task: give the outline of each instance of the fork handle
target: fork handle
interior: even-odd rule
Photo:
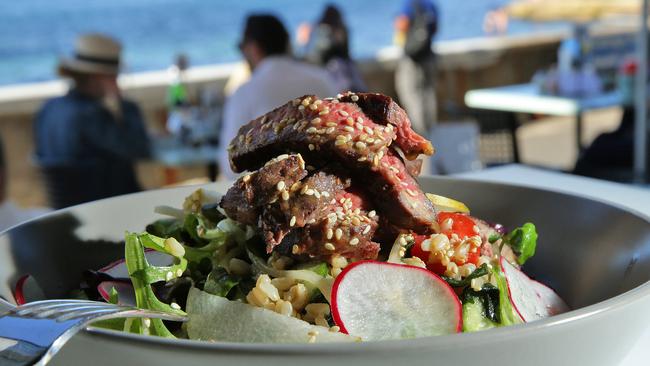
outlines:
[[[35,364],[47,350],[47,349],[22,340],[16,340],[0,337],[0,366],[26,366]]]

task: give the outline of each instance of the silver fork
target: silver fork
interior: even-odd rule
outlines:
[[[0,307],[0,366],[46,365],[51,359],[74,334],[83,329],[90,323],[95,321],[119,318],[155,318],[176,321],[187,321],[186,317],[179,315],[100,302],[85,300],[46,300],[33,302],[17,307],[13,307],[3,314],[3,307]]]

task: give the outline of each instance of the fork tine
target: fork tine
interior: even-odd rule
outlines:
[[[32,312],[45,310],[51,307],[73,305],[88,304],[97,303],[92,301],[86,300],[42,300],[28,303],[15,308],[12,312],[19,315],[28,314]]]
[[[95,302],[55,302],[57,303],[39,304],[25,308],[21,307],[16,309],[15,313],[20,316],[26,316],[44,318],[48,317],[49,314],[56,312],[64,312],[78,307],[89,306],[113,306],[110,304],[106,304]]]
[[[60,315],[55,318],[56,321],[62,322],[75,319],[79,319],[83,318],[87,321],[100,316],[108,314],[115,313],[123,312],[127,309],[123,309],[116,307],[107,307],[103,308],[98,308],[94,309],[90,308],[81,308],[76,311],[70,312],[66,314],[56,314]]]
[[[56,319],[59,315],[63,315],[72,313],[76,313],[80,311],[99,309],[105,309],[114,310],[117,308],[111,304],[107,304],[97,303],[99,304],[77,305],[71,305],[63,306],[51,307],[44,311],[31,313],[31,316],[39,318],[51,318]]]

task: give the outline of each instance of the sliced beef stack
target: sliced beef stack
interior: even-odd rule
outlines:
[[[335,253],[357,259],[376,258],[380,246],[372,241],[380,215],[395,228],[424,233],[432,232],[436,213],[401,158],[414,159],[420,154],[432,155],[433,151],[431,144],[412,130],[406,114],[391,98],[377,94],[355,94],[349,93],[334,99],[319,99],[314,96],[306,96],[294,100],[243,126],[228,148],[232,169],[237,172],[248,171],[254,172],[239,179],[222,200],[222,206],[230,217],[241,222],[260,227],[264,232],[268,252],[278,245],[297,256],[326,257]]]

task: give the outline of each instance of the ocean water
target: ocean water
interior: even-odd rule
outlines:
[[[170,65],[177,53],[185,53],[193,66],[239,60],[239,54],[236,47],[246,14],[253,12],[271,12],[279,16],[293,35],[301,23],[315,21],[326,3],[336,3],[342,10],[351,33],[351,50],[355,58],[370,58],[381,48],[391,44],[393,31],[392,24],[402,4],[402,0],[315,0],[307,1],[285,0],[57,0],[23,0],[19,1],[1,0],[0,5],[0,85],[56,79],[55,67],[60,56],[70,54],[77,34],[84,32],[105,32],[119,39],[125,47],[125,71],[130,72],[161,69]],[[437,0],[441,14],[438,41],[483,36],[482,21],[487,11],[505,4],[510,0]],[[532,32],[566,26],[561,23],[542,24],[520,21],[511,21],[509,33]]]

